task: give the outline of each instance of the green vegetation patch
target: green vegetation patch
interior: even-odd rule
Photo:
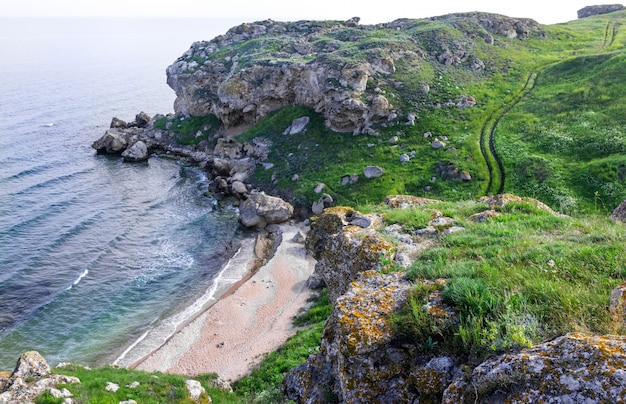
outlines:
[[[619,334],[626,331],[624,324],[609,315],[608,306],[611,290],[626,280],[626,228],[612,223],[605,217],[590,215],[578,219],[555,216],[530,204],[512,202],[498,209],[500,215],[480,224],[468,219],[470,215],[487,208],[481,203],[446,203],[415,209],[416,219],[405,213],[385,214],[387,223],[400,223],[409,231],[425,221],[419,210],[432,213],[432,209],[439,209],[463,225],[465,230],[438,238],[434,248],[426,249],[408,271],[407,276],[415,281],[416,286],[405,308],[394,317],[399,339],[414,343],[426,351],[452,353],[476,361],[491,353],[529,346],[571,332],[586,332],[602,334]],[[436,321],[425,315],[423,307],[432,290],[440,290],[443,301],[457,313],[457,321]],[[443,278],[444,283],[423,284]]]
[[[175,141],[181,145],[196,145],[207,139],[219,129],[221,122],[214,114],[203,116],[189,116],[191,117],[177,116],[172,118],[164,117],[157,119],[154,123],[154,128],[161,130],[169,130],[175,133]]]

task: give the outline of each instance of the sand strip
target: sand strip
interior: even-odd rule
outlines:
[[[296,232],[302,229],[302,225],[282,224],[283,240],[270,260],[232,293],[223,297],[208,310],[183,328],[158,349],[137,363],[136,369],[191,375],[214,372],[227,380],[237,380],[249,372],[268,353],[277,349],[296,331],[292,324],[292,319],[307,303],[310,292],[304,284],[313,271],[315,262],[312,258],[306,255],[303,245],[291,241]]]

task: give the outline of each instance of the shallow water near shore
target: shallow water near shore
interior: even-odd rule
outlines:
[[[204,195],[209,181],[203,173],[170,160],[151,158],[147,163],[125,164],[116,156],[97,156],[89,145],[104,133],[113,115],[130,121],[141,109],[151,115],[171,112],[175,93],[165,84],[165,69],[196,40],[209,39],[227,30],[235,21],[169,20],[40,20],[0,19],[0,50],[4,56],[0,68],[0,245],[0,369],[12,369],[19,355],[28,350],[39,350],[50,362],[73,361],[93,366],[111,363],[150,329],[166,321],[180,321],[211,299],[207,296],[226,259],[239,248],[237,242],[245,236],[236,225],[236,210],[223,205]]]

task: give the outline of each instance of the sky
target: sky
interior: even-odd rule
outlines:
[[[465,11],[484,11],[515,17],[532,18],[543,24],[552,24],[577,19],[577,10],[586,6],[605,2],[590,0],[525,0],[379,0],[347,1],[331,0],[297,1],[273,0],[103,0],[4,0],[0,8],[0,17],[177,17],[190,17],[239,19],[242,23],[270,19],[279,21],[316,20],[324,19],[345,20],[355,16],[361,17],[361,24],[374,24],[392,21],[398,18],[423,18]]]

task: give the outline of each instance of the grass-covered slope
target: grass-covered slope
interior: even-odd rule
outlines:
[[[621,28],[626,12],[622,11],[557,25],[531,27],[525,37],[510,38],[485,29],[476,15],[451,15],[429,20],[399,20],[400,29],[347,28],[331,30],[326,39],[339,47],[335,51],[318,55],[316,60],[327,58],[328,63],[349,65],[367,59],[370,53],[414,52],[414,57],[396,58],[396,73],[372,78],[363,96],[374,90],[385,95],[399,112],[398,117],[375,127],[377,135],[356,135],[332,132],[324,126],[322,117],[311,110],[294,106],[275,112],[242,135],[245,140],[261,136],[272,139],[274,146],[270,159],[276,168],[257,172],[255,179],[264,189],[281,193],[295,202],[309,203],[318,198],[311,190],[320,181],[327,185],[326,191],[341,203],[354,205],[368,201],[378,201],[388,194],[402,193],[451,200],[461,200],[504,191],[539,198],[562,212],[610,211],[626,197],[624,151],[626,136],[622,128],[626,114],[621,96],[624,92],[626,68],[624,49],[626,30]],[[305,115],[313,119],[306,133],[288,136],[281,134],[293,119]],[[464,182],[449,176],[442,178],[440,167],[450,164],[471,174],[472,181]],[[367,164],[385,167],[385,175],[376,179],[363,179],[362,170]],[[465,109],[448,103],[464,95],[474,97],[477,105]],[[362,178],[355,184],[341,185],[341,178],[358,173]],[[433,149],[430,144],[435,137],[447,139],[443,149]],[[409,112],[418,115],[414,125],[405,124]],[[400,163],[401,154],[412,156],[409,162]],[[461,59],[447,63],[445,55]],[[485,67],[475,67],[479,60]],[[295,173],[300,180],[291,181]],[[433,137],[423,137],[428,131]]]

